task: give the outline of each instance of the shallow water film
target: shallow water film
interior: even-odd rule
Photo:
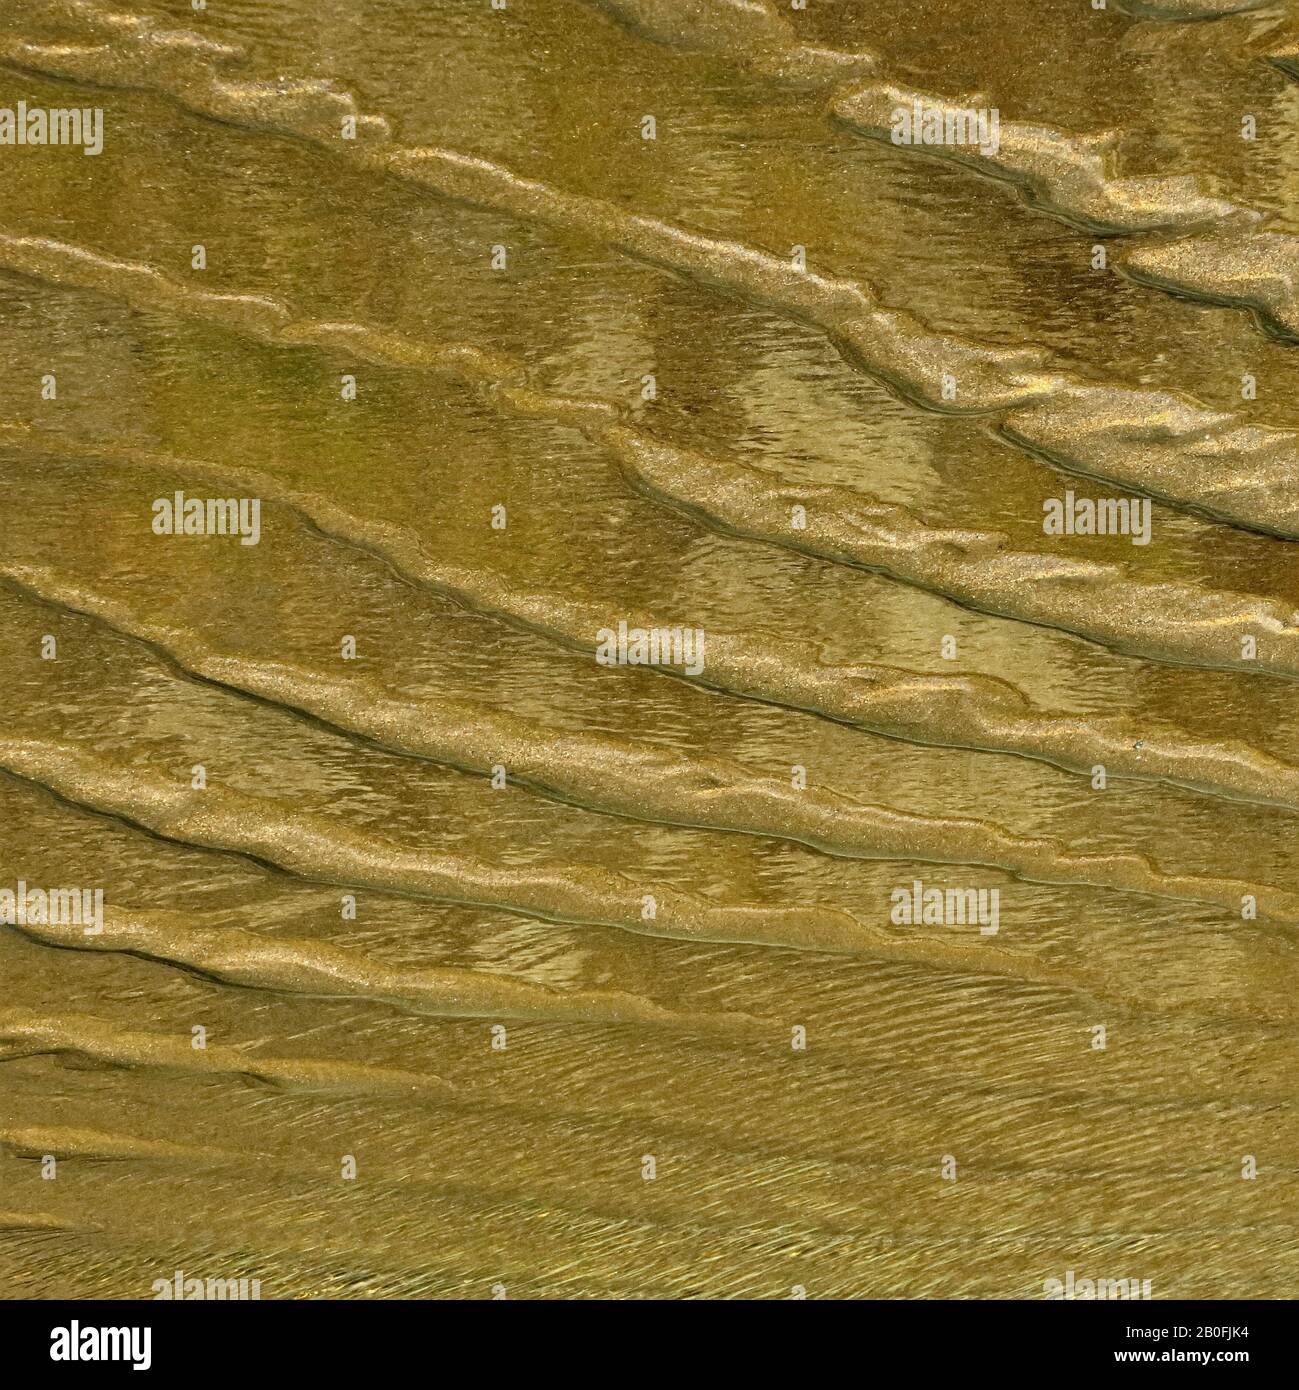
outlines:
[[[1234,0],[330,0],[2,0],[0,32],[0,1293],[9,1298],[869,1299],[1292,1298],[1299,1290],[1299,567],[1299,23],[1285,7]]]

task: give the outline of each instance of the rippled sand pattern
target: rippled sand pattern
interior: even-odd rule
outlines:
[[[152,1298],[156,1280],[259,1280],[262,1298],[1030,1298],[1067,1276],[1149,1282],[1152,1298],[1293,1298],[1299,1290],[1299,96],[1295,16],[1265,2],[900,0],[398,0],[381,7],[322,0],[11,0],[0,9],[0,524],[0,1288],[7,1297]],[[966,112],[996,112],[997,147],[895,140],[901,109],[955,130]],[[32,111],[102,113],[102,150],[27,138]],[[649,662],[605,662],[618,633],[675,633]],[[196,508],[229,533],[165,532]]]

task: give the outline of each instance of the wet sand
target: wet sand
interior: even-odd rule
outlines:
[[[986,0],[852,0],[798,11],[763,0],[557,0],[547,6],[234,0],[203,12],[165,0],[17,0],[0,11],[0,108],[101,110],[103,149],[0,142],[0,856],[0,1286],[6,1297],[147,1299],[158,1278],[253,1279],[273,1298],[1037,1298],[1066,1272],[1150,1281],[1154,1298],[1288,1298],[1299,1292],[1299,870],[1299,394],[1299,173],[1293,21],[1267,3],[1034,1],[1014,17]],[[899,108],[947,121],[996,108],[998,148],[893,141]],[[608,664],[596,657],[617,632],[703,633],[700,661]]]

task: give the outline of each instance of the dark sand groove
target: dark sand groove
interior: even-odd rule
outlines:
[[[997,151],[985,153],[976,145],[916,145],[904,148],[954,162],[985,176],[1012,184],[1028,203],[1093,233],[1107,235],[1190,229],[1231,219],[1248,225],[1262,216],[1211,194],[1203,179],[1190,175],[1121,178],[1115,166],[1120,133],[1074,134],[1048,125],[1000,120]],[[831,101],[831,114],[852,131],[892,145],[893,111],[916,106],[947,116],[967,108],[964,103],[891,83],[876,82],[838,88]]]
[[[168,1162],[186,1165],[217,1165],[237,1160],[241,1156],[232,1151],[122,1134],[46,1125],[38,1128],[18,1129],[12,1128],[0,1129],[0,1150],[18,1159],[39,1159],[50,1153],[59,1159],[67,1158],[100,1162]]]
[[[228,926],[206,928],[195,924],[188,915],[172,911],[106,909],[102,933],[88,935],[80,925],[27,924],[15,929],[48,945],[77,950],[123,952],[190,970],[220,982],[248,989],[298,993],[320,998],[353,999],[389,1004],[413,1014],[435,1017],[658,1026],[705,1033],[756,1035],[772,1026],[739,1014],[690,1014],[661,1007],[647,999],[619,991],[555,990],[478,971],[396,965],[319,939],[270,937]]]
[[[1275,4],[1275,0],[1110,0],[1115,8],[1136,18],[1169,21],[1194,21],[1218,19],[1270,8]]]
[[[1299,676],[1299,624],[1295,623],[1295,605],[1266,596],[1215,590],[1197,584],[1143,580],[1139,568],[1010,549],[1008,537],[996,532],[934,528],[903,506],[889,504],[851,488],[793,483],[772,472],[728,458],[712,458],[656,441],[632,429],[612,427],[604,433],[632,480],[653,496],[709,524],[745,537],[778,544],[830,561],[874,570],[983,612],[1071,632],[1129,655],[1190,665]],[[1258,659],[1242,661],[1239,637],[1248,632],[1261,636]],[[791,526],[795,506],[805,509],[806,527]]]
[[[1277,68],[1286,76],[1292,80],[1299,81],[1299,43],[1277,48],[1267,54],[1267,61]]]
[[[1299,676],[1299,626],[1293,621],[1295,605],[1256,596],[1142,583],[1117,568],[1001,554],[1001,537],[962,532],[944,538],[892,507],[886,517],[902,535],[880,526],[875,548],[864,525],[856,541],[864,564],[984,611],[1058,627],[1136,655],[1191,664]],[[143,265],[108,261],[77,249],[0,237],[0,254],[11,269],[62,264],[73,284],[119,296],[136,307],[161,307],[254,336],[260,341],[352,351],[371,362],[443,373],[479,390],[488,404],[523,417],[545,418],[577,428],[612,451],[632,477],[656,493],[697,505],[697,495],[725,482],[729,495],[739,501],[742,480],[762,481],[762,471],[657,441],[631,425],[613,402],[548,395],[528,385],[517,364],[468,345],[428,343],[366,325],[298,319],[284,303],[256,296],[215,295],[183,287]],[[823,494],[808,518],[837,530],[849,523],[825,512],[850,513],[855,495],[843,490]],[[768,519],[763,538],[800,540],[788,526],[795,497],[790,497],[783,524]],[[939,578],[934,562],[912,552],[920,539],[947,558]],[[1068,595],[1085,581],[1089,593],[1101,586],[1111,591],[1099,605]],[[1249,633],[1261,638],[1258,656],[1247,661],[1240,658],[1240,637]],[[24,440],[27,429],[0,425],[0,442]],[[862,493],[855,505],[864,513],[883,511],[883,505]],[[755,491],[753,509],[772,514],[773,502]],[[670,470],[676,491],[659,481]],[[1038,566],[1047,564],[1051,585]]]
[[[604,871],[574,868],[512,869],[464,855],[419,851],[352,830],[327,818],[291,813],[273,801],[215,787],[193,792],[186,781],[111,762],[67,743],[7,738],[0,740],[0,769],[50,788],[67,799],[184,843],[250,856],[310,879],[482,906],[493,905],[548,920],[614,927],[650,935],[851,952],[889,940],[887,934],[835,908],[781,908],[715,904],[712,900]],[[1052,839],[1017,835],[994,823],[974,819],[916,815],[877,805],[862,810],[863,856],[998,867],[1028,881],[1096,887],[1220,907],[1229,920],[1238,920],[1245,897],[1256,896],[1260,921],[1299,926],[1299,893],[1228,878],[1169,873],[1142,852],[1074,854]],[[646,916],[645,897],[655,899],[655,916]]]
[[[1122,177],[1114,168],[1119,132],[1076,135],[1045,125],[1002,122],[999,153],[985,155],[975,147],[949,146],[921,147],[922,151],[1016,186],[1026,202],[1093,234],[1182,233],[1173,240],[1155,239],[1123,247],[1115,256],[1114,266],[1139,283],[1204,302],[1250,311],[1264,330],[1283,340],[1299,341],[1299,236],[1268,229],[1260,212],[1208,194],[1205,179],[1192,175]],[[833,115],[856,132],[888,143],[892,110],[915,103],[944,112],[960,110],[961,102],[882,83],[841,89],[833,99]]]
[[[1252,312],[1263,329],[1287,340],[1299,339],[1299,237],[1262,230],[1263,214],[1212,194],[1203,177],[1187,174],[1124,177],[1115,168],[1120,131],[1074,134],[1043,123],[1001,121],[997,152],[959,145],[916,146],[921,152],[961,164],[984,176],[1013,184],[1027,203],[1097,236],[1211,228],[1208,235],[1192,235],[1171,248],[1152,244],[1130,252],[1118,265],[1142,284]],[[890,142],[894,111],[919,105],[923,110],[952,113],[986,104],[985,98],[963,102],[875,78],[876,62],[866,83],[847,70],[830,97],[830,114],[853,132]],[[649,39],[671,46],[721,51],[720,45],[694,39],[701,12],[676,0],[593,0]],[[1266,0],[1151,0],[1118,7],[1140,18],[1179,19],[1215,18],[1265,7]],[[725,15],[732,29],[741,11],[755,31],[780,22],[767,9],[710,0],[703,7],[704,16]],[[1282,49],[1268,59],[1286,71],[1286,52]],[[767,62],[771,75],[779,75],[779,63]]]
[[[1250,310],[1264,329],[1280,339],[1299,343],[1299,236],[1259,230],[1240,235],[1225,231],[1125,247],[1114,260],[1118,269],[1136,281],[1201,301]]]
[[[104,106],[104,155],[0,143],[0,655],[0,905],[104,891],[103,931],[42,910],[0,927],[0,1289],[5,1296],[151,1298],[160,1280],[259,1281],[261,1298],[1038,1298],[1066,1271],[1152,1281],[1154,1298],[1290,1298],[1299,1265],[1299,885],[1288,843],[1299,802],[1299,599],[1285,538],[1299,538],[1299,430],[1257,426],[1296,364],[1236,314],[1197,312],[1079,270],[1081,238],[951,174],[845,137],[827,111],[874,124],[900,86],[987,92],[1012,112],[990,172],[1061,221],[1126,240],[1124,272],[1178,295],[1249,308],[1274,336],[1295,333],[1292,104],[1277,63],[1292,36],[1239,0],[1052,0],[1016,13],[991,1],[565,0],[559,5],[330,0],[120,0],[26,0],[0,8],[0,137],[9,103]],[[1042,528],[1043,493],[1079,486],[1056,468],[1170,501],[1192,518],[1155,511],[1154,543]],[[598,630],[617,625],[707,627],[703,669],[596,667]],[[261,542],[149,525],[155,493],[258,498]],[[956,894],[1001,893],[1000,935],[963,914],[899,921],[889,900],[920,878]],[[1182,390],[1234,400],[1239,373],[1258,372],[1260,403],[1209,410]],[[1260,113],[1259,144],[1236,141],[1237,109]],[[337,372],[363,388],[343,406]]]
[[[242,63],[246,54],[181,31],[159,31],[145,21],[117,19],[115,38],[71,47],[0,35],[0,60],[61,78],[161,92],[191,111],[249,128],[309,141],[368,169],[403,178],[438,196],[577,234],[713,290],[746,300],[823,331],[849,363],[923,409],[999,417],[1007,439],[1063,466],[1152,494],[1241,527],[1299,538],[1299,439],[1294,432],[1255,425],[1246,413],[1212,411],[1184,394],[1104,384],[1038,350],[996,348],[936,333],[912,314],[884,307],[869,286],[818,274],[769,253],[625,211],[611,202],[565,193],[481,158],[441,148],[404,148],[394,142],[387,119],[361,114],[354,97],[325,81],[248,82],[223,76],[221,69]],[[38,239],[7,237],[0,266],[38,275],[83,253]],[[113,21],[78,5],[72,12],[93,27]],[[49,0],[54,16],[71,13],[61,0]],[[342,121],[355,121],[355,138],[342,137]],[[113,263],[101,260],[92,272],[101,279]]]
[[[308,715],[347,735],[363,737],[391,751],[424,758],[485,777],[502,766],[511,780],[578,807],[637,819],[792,839],[832,855],[873,858],[877,852],[873,809],[830,785],[796,789],[788,780],[762,776],[733,761],[675,754],[622,739],[550,728],[472,700],[414,703],[318,667],[283,661],[262,661],[225,651],[193,631],[146,618],[131,607],[46,569],[0,561],[0,575],[24,595],[95,619],[122,635],[145,644],[184,673]]]
[[[696,678],[677,668],[659,668],[664,675],[693,680],[717,691],[806,711],[906,741],[1022,755],[1087,775],[1098,762],[1113,776],[1160,780],[1197,791],[1294,808],[1297,802],[1294,766],[1237,740],[1204,741],[1149,718],[1136,728],[1123,716],[1110,719],[1036,707],[1010,681],[984,676],[937,677],[871,662],[835,669],[814,648],[775,644],[754,634],[708,633],[708,662]],[[613,622],[613,612],[591,600],[523,591],[485,570],[471,571],[441,562],[419,534],[395,523],[364,518],[335,504],[327,495],[298,488],[261,471],[104,446],[77,445],[75,454],[212,482],[287,504],[331,539],[381,557],[410,582],[425,585],[467,607],[583,653],[594,653],[597,631]],[[0,430],[0,440],[41,451],[42,439],[21,429]],[[91,609],[96,597],[83,591],[73,603]],[[655,614],[632,615],[648,627],[656,624]],[[383,743],[399,737],[390,731],[379,735]],[[45,582],[29,574],[29,586]]]
[[[188,1037],[173,1037],[151,1032],[117,1030],[88,1015],[45,1013],[37,1015],[9,1009],[0,1010],[0,1064],[20,1058],[73,1055],[107,1066],[134,1069],[145,1068],[187,1077],[235,1077],[290,1091],[378,1096],[419,1094],[447,1101],[458,1094],[455,1087],[433,1075],[401,1072],[359,1064],[301,1058],[277,1059],[254,1055],[233,1046],[215,1045],[196,1050]]]

